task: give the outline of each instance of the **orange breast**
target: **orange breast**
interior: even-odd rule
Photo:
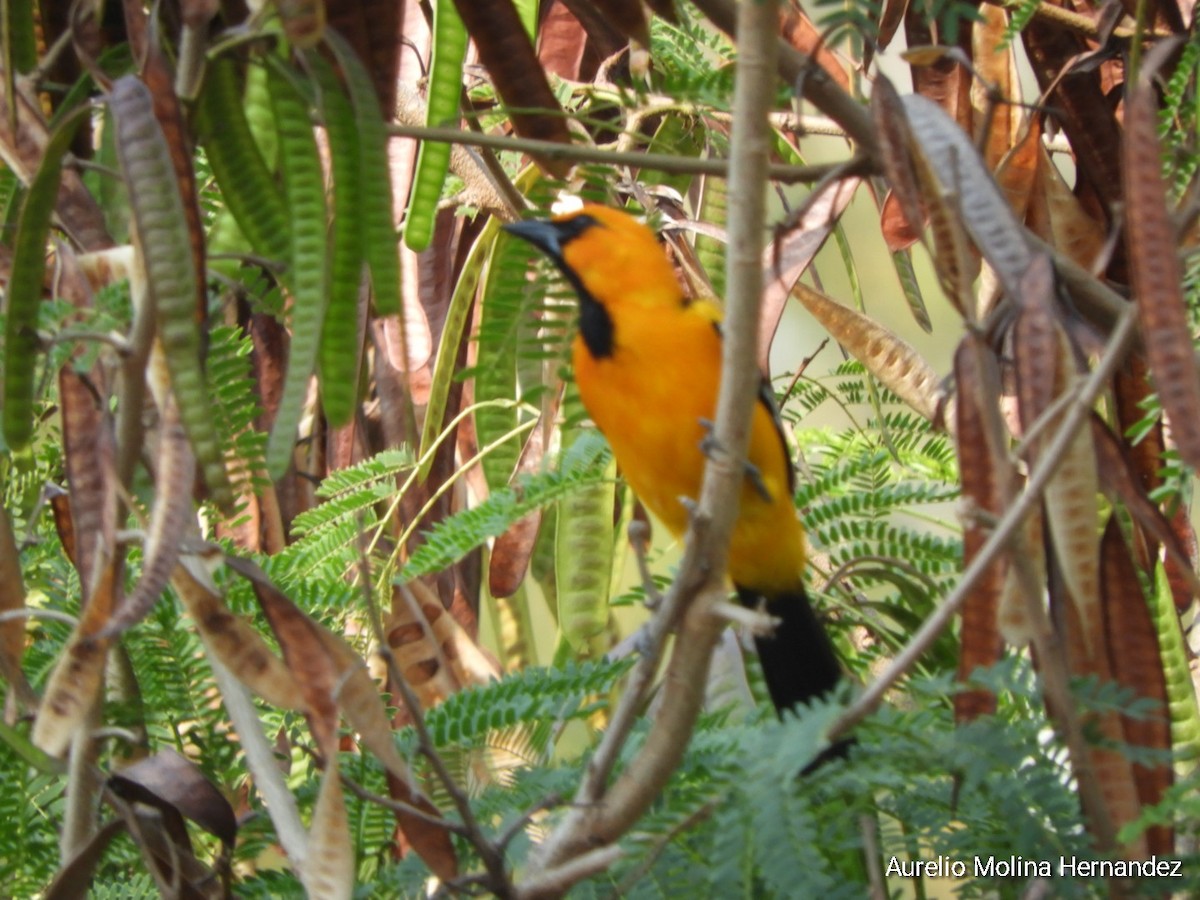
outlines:
[[[706,433],[701,420],[714,420],[720,373],[721,341],[710,319],[682,310],[625,313],[617,322],[613,355],[595,360],[577,336],[573,349],[575,376],[585,408],[609,441],[628,483],[650,511],[677,536],[685,532],[689,518],[680,497],[696,499],[700,494],[705,458],[700,445]],[[729,568],[734,584],[771,594],[798,587],[804,560],[804,541],[787,486],[789,460],[766,406],[756,402],[748,458],[759,472],[770,499],[765,498],[749,477],[741,490],[739,515],[731,543]]]

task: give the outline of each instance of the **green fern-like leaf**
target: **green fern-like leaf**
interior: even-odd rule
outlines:
[[[315,578],[337,580],[356,566],[362,551],[362,537],[372,533],[380,524],[381,505],[393,499],[397,491],[397,478],[412,472],[414,462],[410,452],[404,449],[385,450],[358,464],[330,474],[317,491],[324,502],[298,515],[293,522],[292,529],[297,538],[280,556],[284,578],[293,577],[300,580]]]
[[[236,493],[254,493],[266,485],[265,466],[266,435],[254,428],[254,422],[262,412],[254,392],[250,360],[253,344],[248,334],[235,327],[219,326],[211,331],[205,370],[210,383],[218,428],[231,480]]]
[[[557,470],[526,477],[515,487],[495,492],[476,507],[460,512],[441,522],[424,535],[424,542],[413,554],[398,577],[403,581],[444,569],[487,540],[502,533],[522,516],[587,484],[596,484],[603,480],[610,455],[604,439],[596,432],[577,439],[563,457]]]
[[[681,6],[678,25],[673,25],[656,18],[652,24],[652,48],[655,61],[656,90],[676,98],[723,109],[729,108],[733,94],[733,48],[723,36],[702,24]]]
[[[524,724],[560,721],[589,716],[596,708],[593,702],[584,703],[587,698],[606,694],[630,667],[628,661],[598,660],[578,664],[572,663],[561,669],[530,668],[510,675],[495,683],[458,692],[426,714],[426,724],[437,746],[461,745],[477,746],[492,733]]]
[[[1007,50],[1015,39],[1029,24],[1038,8],[1038,0],[1020,0],[1020,2],[1009,7],[1009,20],[1005,28],[999,46],[995,49],[999,52]]]

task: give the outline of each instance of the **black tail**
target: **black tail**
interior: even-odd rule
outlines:
[[[782,620],[772,635],[756,637],[755,641],[768,689],[776,709],[782,711],[825,694],[837,685],[841,677],[841,667],[830,638],[815,613],[802,588],[788,594],[771,597],[766,604],[766,612]],[[759,606],[764,597],[753,590],[738,588],[739,598],[744,605],[753,608]]]

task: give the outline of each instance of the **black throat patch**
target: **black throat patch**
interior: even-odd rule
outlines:
[[[575,271],[566,264],[561,252],[568,243],[594,227],[602,227],[594,217],[584,214],[555,224],[559,242],[558,253],[553,255],[554,261],[575,291],[580,300],[579,331],[591,356],[596,359],[603,359],[612,356],[614,341],[614,325],[610,313],[585,286]]]
[[[598,301],[580,284],[576,283],[575,286],[580,299],[579,329],[585,345],[593,358],[600,359],[611,357],[613,353],[614,337],[614,326],[612,318],[607,309]]]

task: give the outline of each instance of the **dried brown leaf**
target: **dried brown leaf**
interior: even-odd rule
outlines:
[[[59,388],[63,433],[63,454],[67,477],[72,522],[76,541],[75,556],[84,598],[90,596],[95,585],[97,561],[101,547],[114,547],[116,522],[115,448],[111,420],[102,407],[97,392],[103,385],[78,373],[70,365],[59,369]]]
[[[1040,88],[1044,92],[1052,88],[1047,99],[1075,154],[1081,180],[1101,198],[1107,210],[1120,200],[1121,162],[1120,133],[1096,71],[1071,72],[1070,77],[1060,77],[1074,60],[1089,49],[1084,38],[1054,23],[1036,18],[1020,33]]]
[[[219,900],[222,891],[213,871],[197,858],[184,821],[178,810],[169,804],[152,804],[126,801],[113,791],[107,791],[104,796],[107,803],[121,818],[162,896],[177,897],[187,900]]]
[[[881,161],[885,176],[891,189],[884,206],[884,214],[886,218],[888,199],[898,208],[899,216],[915,240],[920,238],[926,215],[925,204],[914,167],[914,140],[902,102],[891,82],[881,75],[875,81],[871,97],[871,114],[877,130]],[[892,252],[903,248],[889,240],[888,245]]]
[[[760,317],[759,365],[765,371],[769,370],[769,350],[793,287],[807,269],[847,207],[861,182],[857,177],[832,182],[809,197],[798,214],[790,218],[790,229],[776,237],[764,250],[764,286]]]
[[[914,137],[934,176],[953,200],[955,209],[979,250],[992,266],[1009,296],[1016,297],[1021,294],[1021,282],[1033,258],[1033,252],[1013,211],[965,132],[935,103],[920,95],[909,95],[902,99]],[[932,191],[925,189],[927,202]]]
[[[78,730],[87,723],[92,706],[99,700],[110,641],[95,637],[105,625],[114,602],[116,564],[105,556],[96,585],[86,604],[79,624],[64,648],[48,680],[41,705],[38,710],[31,737],[34,744],[51,756],[61,756],[67,749]]]
[[[905,13],[904,26],[908,51],[902,56],[910,64],[914,92],[935,102],[968,133],[972,132],[972,111],[970,101],[971,75],[961,63],[969,46],[939,46],[926,15],[919,5],[910,3]],[[969,39],[965,30],[963,34],[964,43]]]
[[[1039,156],[1046,151],[1041,139],[1041,130],[1037,118],[1026,118],[1014,138],[1015,142],[1000,159],[995,170],[996,179],[1009,204],[1019,219],[1025,220],[1038,180]]]
[[[996,171],[1001,162],[1020,141],[1025,117],[1021,104],[1022,96],[1013,47],[1005,45],[1008,26],[1008,12],[999,7],[983,3],[978,10],[979,17],[971,26],[971,57],[977,76],[972,82],[971,97],[977,123],[987,130],[980,136],[984,161],[990,170]]]
[[[5,164],[24,184],[28,184],[39,167],[49,140],[49,130],[43,117],[41,105],[36,95],[19,81],[16,85],[16,103],[9,95],[10,79],[0,77],[0,154]],[[73,167],[64,167],[56,203],[57,221],[75,244],[85,250],[98,250],[114,245],[105,225],[105,215],[92,193],[84,184],[80,172]],[[10,123],[16,121],[16,134],[11,131]]]
[[[1032,293],[1025,296],[1029,303],[1019,310],[1013,330],[1012,349],[1017,389],[1018,415],[1022,432],[1028,434],[1060,393],[1065,378],[1061,369],[1063,361],[1062,350],[1066,335],[1049,298],[1042,294],[1040,303]]]
[[[804,11],[797,5],[781,4],[780,13],[780,29],[783,39],[794,48],[814,60],[829,76],[838,85],[844,90],[850,91],[850,80],[845,66],[837,54],[826,46],[824,36]]]
[[[394,593],[393,610],[384,627],[386,640],[402,676],[415,692],[422,707],[431,708],[457,691],[461,686],[450,669],[419,605],[415,611],[405,601],[398,587]],[[430,613],[436,617],[446,615],[440,605],[428,604]],[[404,712],[400,711],[401,722],[405,721]]]
[[[1121,434],[1125,434],[1146,416],[1146,404],[1153,392],[1148,364],[1144,355],[1138,351],[1130,354],[1124,365],[1115,375],[1113,385],[1117,431]],[[1126,443],[1134,476],[1143,491],[1149,495],[1162,484],[1163,455],[1165,448],[1161,419],[1135,443]]]
[[[1171,519],[1171,526],[1179,542],[1186,549],[1186,556],[1190,564],[1186,566],[1181,565],[1169,556],[1163,561],[1165,573],[1172,596],[1175,608],[1181,616],[1186,614],[1193,608],[1195,596],[1191,586],[1194,581],[1195,573],[1200,561],[1200,551],[1195,530],[1191,522],[1188,509],[1180,503]]]
[[[1016,370],[1019,418],[1027,436],[1035,426],[1043,428],[1031,445],[1031,460],[1040,462],[1050,436],[1055,433],[1065,413],[1065,406],[1052,413],[1052,406],[1072,390],[1076,376],[1071,344],[1055,312],[1054,273],[1048,256],[1036,255],[1022,280],[1019,296],[1021,305],[1013,336],[1013,352]],[[1099,554],[1096,532],[1099,512],[1096,458],[1090,428],[1075,433],[1044,492],[1046,522],[1063,578],[1079,613],[1089,653],[1099,652],[1102,635],[1099,589]]]
[[[998,624],[1005,641],[1011,646],[1019,648],[1032,644],[1037,626],[1031,617],[1027,592],[1017,565],[1009,565],[998,606]],[[1029,579],[1033,584],[1045,585],[1047,577],[1043,517],[1040,509],[1034,509],[1025,519],[1020,530],[1021,539],[1019,546],[1030,573]]]
[[[1100,653],[1103,627],[1100,606],[1100,559],[1096,532],[1099,514],[1099,479],[1091,431],[1085,428],[1078,431],[1067,447],[1054,475],[1047,484],[1044,495],[1046,523],[1065,584],[1078,611],[1089,653]],[[1059,342],[1053,358],[1057,360],[1054,398],[1069,391],[1075,378],[1068,344],[1064,332],[1057,328]],[[1061,413],[1053,417],[1050,428],[1055,431],[1062,417]],[[1040,458],[1040,452],[1035,451],[1035,458]]]
[[[195,622],[207,649],[252,692],[277,708],[299,710],[305,709],[305,700],[292,673],[248,622],[232,613],[226,606],[197,558],[184,556],[172,576],[171,583]]]
[[[361,0],[355,3],[334,3],[326,8],[328,24],[348,41],[357,57],[363,62],[370,77],[384,117],[391,118],[395,106],[400,52],[404,42],[397,37],[404,34],[405,13],[410,4],[388,0]],[[401,196],[408,197],[405,191]]]
[[[919,153],[913,159],[923,200],[923,208],[927,214],[933,246],[933,261],[940,285],[945,295],[969,322],[982,318],[973,301],[973,286],[980,273],[980,259],[967,240],[965,226],[959,212],[958,200],[941,185],[927,159]]]
[[[627,46],[627,42],[619,30],[611,26],[607,19],[599,15],[589,7],[576,3],[573,10],[563,3],[554,3],[539,24],[537,39],[538,60],[548,74],[575,81],[585,80],[585,61],[596,42],[611,38],[612,52],[618,52],[617,48]],[[583,18],[578,18],[573,12],[586,10]]]
[[[453,879],[459,875],[459,864],[449,832],[444,828],[427,820],[396,808],[395,813],[398,826],[405,842],[419,855],[435,876],[445,882]],[[391,798],[419,809],[429,816],[440,817],[440,812],[425,796],[414,790],[408,782],[398,779],[389,772],[387,776],[388,791]]]
[[[1200,579],[1192,567],[1185,548],[1159,507],[1150,500],[1145,487],[1136,476],[1133,461],[1123,445],[1099,416],[1093,415],[1091,424],[1098,469],[1104,473],[1102,485],[1106,493],[1114,499],[1122,502],[1146,535],[1164,547],[1167,557],[1178,565],[1185,580],[1190,583],[1192,592],[1200,596]],[[1152,566],[1152,559],[1146,559],[1146,570]]]
[[[954,374],[957,390],[956,435],[963,498],[970,504],[963,532],[964,568],[972,563],[987,540],[988,530],[980,515],[999,516],[1013,476],[996,402],[1000,394],[999,368],[993,352],[979,335],[970,331],[960,344],[954,358]],[[1005,578],[1005,561],[1001,556],[994,559],[962,606],[961,644],[957,680],[965,682],[977,668],[991,666],[1001,658],[1002,641],[998,626],[999,603]],[[964,722],[995,711],[995,696],[984,689],[957,692],[954,699],[955,721]]]
[[[171,395],[167,395],[165,406],[161,411],[153,501],[144,550],[144,561],[140,578],[132,593],[121,603],[103,632],[104,637],[115,637],[145,617],[166,588],[177,562],[192,509],[191,493],[195,470],[195,459],[180,420],[178,406]]]
[[[641,0],[590,0],[602,16],[623,35],[636,41],[645,48],[650,49],[650,35],[649,26]]]
[[[404,586],[400,593],[400,601],[424,623],[428,625],[430,635],[436,644],[438,658],[446,660],[453,678],[460,688],[484,684],[498,678],[500,674],[497,664],[482,651],[479,645],[466,631],[453,615],[442,608],[432,590],[421,581],[414,581]]]
[[[1162,155],[1157,133],[1158,105],[1152,79],[1157,63],[1163,62],[1162,45],[1148,55],[1138,82],[1126,99],[1124,155],[1124,177],[1128,257],[1142,334],[1159,397],[1181,457],[1195,468],[1200,468],[1200,373],[1197,369],[1190,323],[1183,291],[1182,272],[1174,226],[1169,212],[1167,187],[1161,172]]]
[[[571,143],[565,115],[547,80],[533,47],[511,0],[455,0],[455,6],[478,50],[480,58],[490,74],[496,89],[508,108],[514,128],[522,137],[566,143]],[[571,166],[569,162],[533,156],[542,169],[564,178]]]
[[[284,659],[296,681],[305,701],[305,713],[320,752],[327,760],[337,754],[338,706],[336,698],[342,674],[326,648],[321,634],[324,629],[296,606],[254,562],[226,555],[225,564],[249,581],[283,652]]]
[[[886,49],[905,18],[909,4],[908,0],[885,0],[881,14],[875,43],[880,51]]]
[[[1078,198],[1067,184],[1044,145],[1038,148],[1036,183],[1032,192],[1027,214],[1027,222],[1033,231],[1081,266],[1090,270],[1105,251],[1106,243],[1105,226],[1088,213]]]
[[[489,563],[488,575],[490,595],[499,599],[509,597],[519,589],[524,580],[542,521],[542,510],[535,510],[517,521],[495,540]]]
[[[1099,788],[1098,802],[1104,804],[1102,809],[1094,808],[1088,799],[1095,796],[1090,791],[1080,796],[1086,818],[1104,820],[1113,834],[1123,825],[1134,821],[1140,812],[1137,789],[1130,760],[1119,748],[1125,737],[1120,719],[1114,711],[1089,713],[1081,722],[1088,733],[1097,739],[1087,745],[1082,758],[1073,760],[1073,764],[1081,773],[1080,778],[1091,777]],[[1095,653],[1087,645],[1085,627],[1080,619],[1077,605],[1061,596],[1065,587],[1060,579],[1051,579],[1052,603],[1067,656],[1069,673],[1075,677],[1092,677],[1102,682],[1111,681],[1113,677],[1105,646],[1100,646]],[[1131,845],[1124,846],[1124,853],[1132,858],[1142,858],[1147,854],[1144,835]]]
[[[338,769],[337,754],[332,752],[327,758],[311,823],[307,857],[297,865],[308,896],[333,900],[349,900],[353,892],[355,877],[355,857]]]
[[[1102,541],[1103,575],[1103,599],[1108,655],[1114,680],[1137,696],[1154,701],[1155,707],[1148,715],[1138,717],[1122,716],[1121,723],[1125,740],[1134,746],[1168,753],[1172,746],[1167,690],[1157,633],[1132,559],[1115,516],[1110,516]],[[1173,768],[1165,761],[1152,767],[1134,763],[1132,772],[1140,803],[1145,807],[1160,803],[1173,781]],[[1168,854],[1174,849],[1173,832],[1168,826],[1156,825],[1147,830],[1145,838],[1151,853]]]
[[[393,743],[391,726],[378,688],[368,673],[365,662],[342,637],[318,626],[318,637],[338,671],[337,704],[350,726],[361,735],[363,742],[380,760],[393,775],[404,780],[416,791],[416,782],[409,767],[400,756]]]
[[[511,596],[520,586],[526,575],[542,519],[542,511],[539,509],[520,519],[495,540],[489,562],[488,580],[490,595],[499,599]],[[531,430],[522,449],[514,475],[536,471],[544,463],[544,445],[546,430],[540,422]],[[552,419],[559,403],[556,399],[551,410],[546,411]]]
[[[0,613],[14,612],[25,608],[25,589],[15,537],[7,509],[0,504]],[[36,706],[37,700],[21,669],[21,662],[24,651],[26,622],[21,618],[12,618],[0,624],[0,674],[8,684],[14,687],[22,704],[29,707]]]
[[[921,415],[934,422],[945,395],[937,374],[912,346],[868,317],[844,306],[801,283],[797,283],[793,292],[835,339],[862,363],[872,375]]]
[[[889,191],[884,199],[880,214],[880,227],[887,249],[892,253],[904,251],[920,240],[923,231],[920,223],[914,225],[908,220],[894,191]]]
[[[679,21],[677,12],[675,8],[674,0],[646,0],[647,6],[657,15],[669,22],[676,23]]]
[[[197,824],[231,848],[236,839],[238,826],[233,809],[224,795],[205,775],[197,765],[171,748],[167,747],[119,771],[110,777],[107,785],[126,801],[145,803],[159,808],[170,807]]]
[[[79,900],[84,895],[80,886],[91,884],[93,874],[113,839],[125,829],[124,820],[118,819],[108,822],[91,835],[86,844],[80,848],[68,859],[63,861],[53,880],[40,895],[43,900]]]

